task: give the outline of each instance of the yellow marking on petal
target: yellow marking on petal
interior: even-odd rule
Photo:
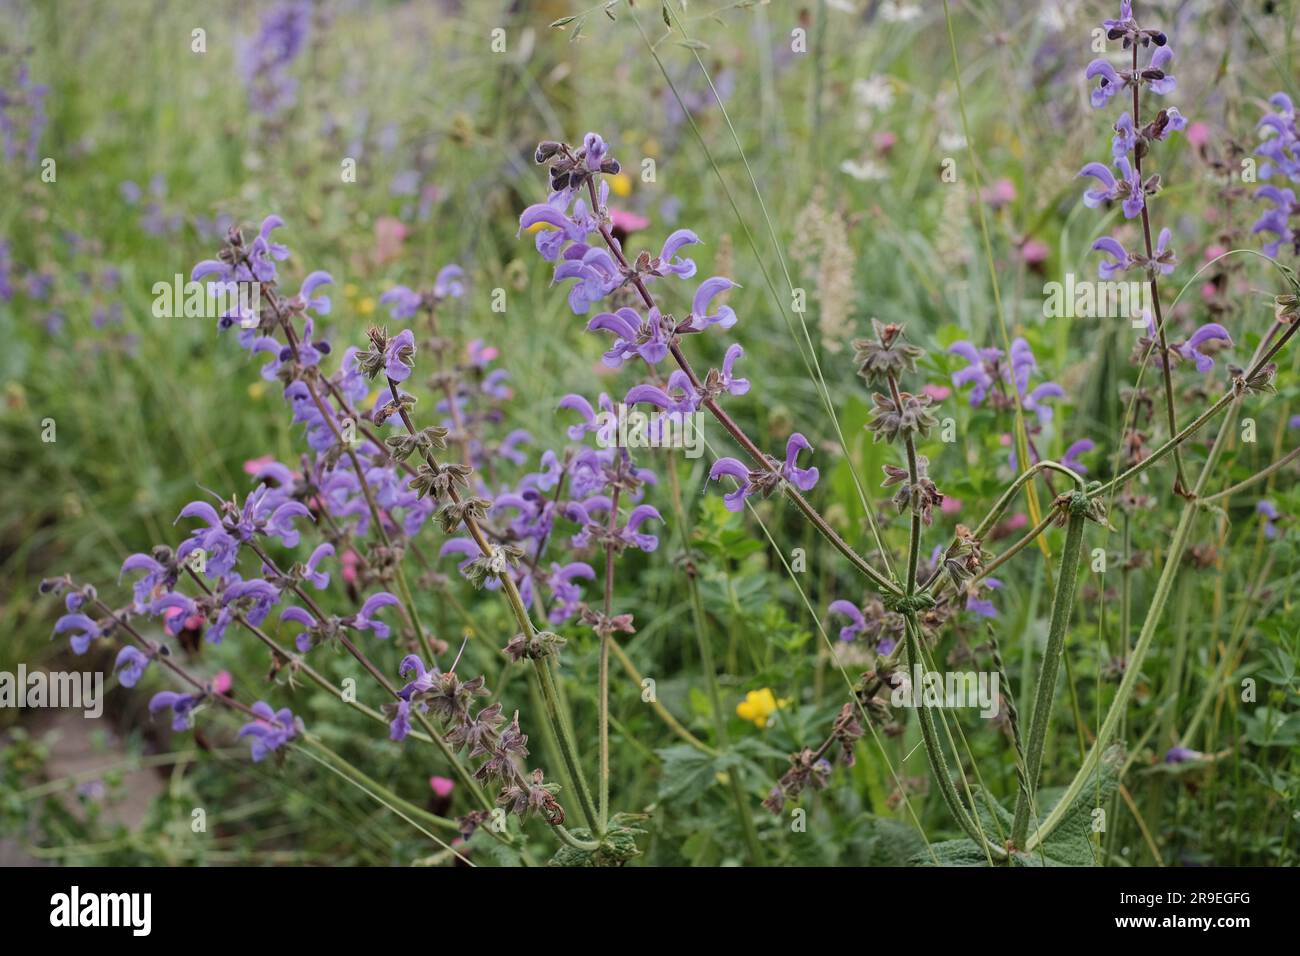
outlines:
[[[528,233],[536,233],[545,230],[557,230],[558,227],[546,222],[540,221],[528,226],[524,231]]]

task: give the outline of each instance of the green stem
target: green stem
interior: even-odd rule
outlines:
[[[1025,787],[1019,789],[1013,818],[1012,841],[1016,846],[1023,846],[1028,829],[1031,806],[1037,789],[1047,728],[1050,722],[1060,663],[1073,606],[1083,535],[1085,501],[1080,495],[1072,504],[1056,589],[1053,600],[1047,644],[1040,671],[1026,749]]]
[[[582,774],[576,747],[560,712],[560,700],[546,658],[533,660],[534,668],[537,673],[546,711],[556,737],[567,770],[576,788],[581,811],[589,827],[594,830],[599,817],[587,783]],[[502,577],[503,583],[509,579]]]
[[[1059,826],[1100,761],[1102,755],[1124,714],[1141,672],[1141,665],[1149,649],[1162,613],[1178,571],[1198,506],[1196,500],[1189,500],[1184,507],[1177,526],[1138,639],[1131,653],[1122,679],[1093,744],[1075,776],[1056,805],[1025,844],[1025,851],[1029,852],[1041,844]],[[1209,457],[1193,491],[1193,495],[1200,493],[1215,465],[1235,416],[1230,416],[1222,423]]]
[[[1006,850],[989,843],[984,835],[963,806],[953,785],[935,728],[930,708],[924,705],[916,707],[926,753],[934,777],[949,811],[969,837],[989,855],[1005,859]],[[905,637],[909,663],[923,667],[918,638],[920,628],[913,610],[905,612]]]

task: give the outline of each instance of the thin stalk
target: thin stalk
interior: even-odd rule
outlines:
[[[1047,727],[1050,722],[1059,668],[1074,601],[1085,519],[1081,500],[1071,507],[1056,589],[1053,599],[1047,643],[1040,670],[1026,746],[1025,759],[1027,789],[1019,789],[1013,818],[1012,841],[1015,846],[1024,846],[1029,823],[1030,809],[1037,791]]]

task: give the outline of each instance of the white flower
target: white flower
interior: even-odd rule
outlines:
[[[886,22],[896,23],[909,22],[920,17],[921,9],[919,5],[896,3],[891,0],[885,0],[881,7],[880,12],[882,20]]]
[[[893,87],[889,78],[881,75],[875,75],[865,80],[855,80],[853,84],[853,92],[863,107],[868,109],[881,110],[887,109],[893,103],[894,97]]]
[[[879,164],[867,157],[860,160],[847,159],[841,163],[840,170],[845,173],[860,181],[878,181],[888,178],[888,171]]]

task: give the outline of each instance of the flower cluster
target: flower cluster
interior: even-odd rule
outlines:
[[[1300,184],[1300,132],[1297,127],[1296,110],[1290,98],[1284,93],[1278,92],[1269,99],[1272,110],[1265,114],[1258,124],[1262,140],[1254,152],[1264,158],[1257,171],[1261,179],[1284,179]],[[1293,189],[1267,182],[1256,190],[1254,198],[1268,202],[1269,206],[1252,227],[1252,234],[1264,233],[1274,237],[1262,247],[1269,256],[1277,256],[1284,246],[1290,248],[1295,256],[1300,256],[1300,229],[1295,224],[1300,214],[1300,204]]]
[[[737,342],[726,346],[722,365],[697,378],[680,351],[682,337],[716,327],[728,331],[739,319],[724,297],[736,284],[725,276],[708,277],[695,288],[685,316],[666,315],[650,294],[649,287],[662,278],[692,279],[697,265],[681,251],[702,241],[691,229],[679,229],[670,234],[656,254],[645,250],[629,258],[612,232],[613,221],[606,205],[608,186],[600,174],[618,171],[619,165],[598,133],[587,133],[581,148],[550,141],[539,144],[535,159],[550,168],[552,192],[546,202],[528,206],[520,216],[520,232],[534,232],[537,251],[548,261],[555,261],[554,282],[573,281],[568,299],[572,312],[584,316],[602,301],[613,300],[610,310],[597,313],[586,325],[587,331],[609,335],[613,339],[602,360],[613,369],[640,358],[653,380],[633,386],[624,396],[624,406],[647,405],[655,409],[648,429],[652,440],[672,415],[683,416],[715,405],[722,395],[742,396],[749,391],[750,381],[736,374],[736,364],[745,353]],[[798,453],[812,449],[804,435],[791,435],[784,464],[766,455],[751,468],[734,458],[720,458],[710,470],[710,479],[734,478],[739,486],[724,497],[728,508],[737,511],[749,494],[769,495],[784,483],[800,491],[808,491],[818,482],[818,469],[797,466]],[[569,394],[560,406],[578,412],[584,420],[570,429],[570,438],[601,430],[601,418],[586,398]],[[679,367],[664,376],[657,368],[671,355]],[[599,402],[602,412],[613,412],[612,402],[603,394]]]

